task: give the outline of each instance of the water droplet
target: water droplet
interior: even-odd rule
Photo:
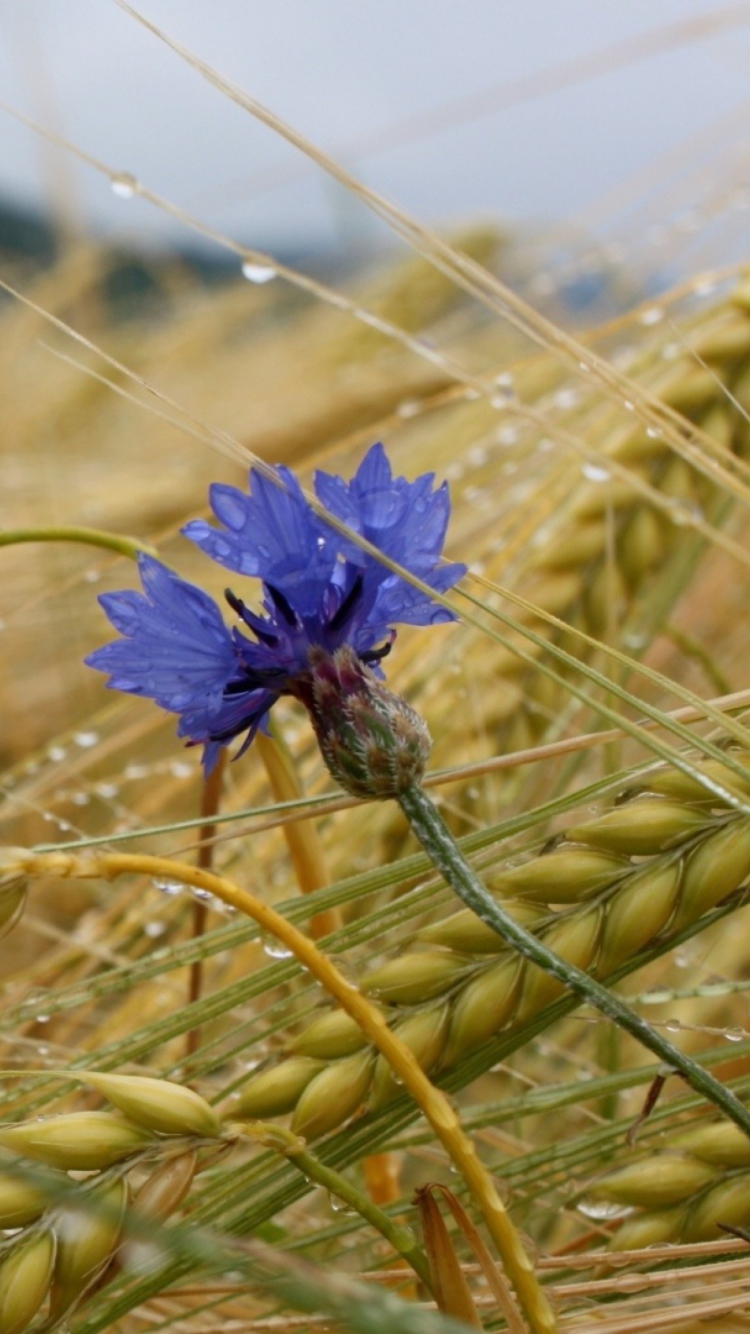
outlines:
[[[659,307],[652,307],[643,311],[639,318],[640,324],[647,327],[656,325],[663,319],[665,314],[664,310]]]
[[[49,747],[47,754],[49,760],[53,762],[61,762],[67,757],[67,751],[63,746],[54,745]]]
[[[463,390],[463,397],[465,401],[477,401],[481,396],[480,391],[474,387],[468,386]]]
[[[71,800],[74,806],[81,807],[86,807],[90,802],[90,797],[88,793],[81,791],[73,793]]]
[[[211,892],[200,888],[193,888],[193,897],[202,902],[208,902],[213,900],[214,896]]]
[[[172,761],[168,766],[168,771],[172,777],[179,779],[187,779],[193,776],[194,770],[191,765],[181,761]]]
[[[183,882],[165,877],[153,877],[152,882],[153,886],[160,891],[170,896],[174,896],[182,892],[186,888]]]
[[[417,415],[421,410],[422,405],[419,400],[413,399],[407,399],[398,404],[396,411],[397,416],[403,419],[411,418]]]
[[[488,454],[488,449],[484,446],[477,446],[469,450],[467,457],[469,464],[473,467],[480,467],[487,462]]]
[[[251,282],[260,285],[267,283],[278,276],[277,270],[272,264],[266,263],[260,263],[256,261],[247,260],[242,263],[241,270],[244,277]]]
[[[263,951],[269,958],[280,960],[281,959],[288,959],[293,957],[293,952],[275,938],[269,938],[264,940],[262,945]]]
[[[725,1039],[730,1042],[741,1042],[747,1035],[745,1030],[740,1027],[725,1030],[724,1035]]]
[[[647,635],[641,631],[637,630],[626,630],[622,637],[623,646],[628,649],[639,650],[645,647],[649,641]]]
[[[328,1197],[330,1207],[333,1213],[346,1215],[356,1215],[357,1210],[341,1198],[329,1192]]]
[[[588,480],[597,483],[603,483],[611,479],[611,473],[604,467],[587,461],[582,467],[582,473]]]
[[[679,343],[675,342],[666,343],[661,350],[661,358],[667,360],[675,360],[681,355],[682,349]]]
[[[44,1024],[48,1023],[50,1019],[50,1015],[46,1013],[38,1013],[35,1017],[35,1022],[39,1024]]]
[[[101,578],[101,571],[95,569],[91,569],[85,572],[84,577],[85,582],[92,584],[98,582]]]
[[[580,1200],[576,1207],[583,1216],[593,1221],[606,1221],[626,1216],[633,1211],[629,1207],[607,1201],[593,1200]]]
[[[649,439],[659,439],[663,437],[663,432],[661,428],[651,426],[646,427],[646,434]]]
[[[579,361],[579,370],[585,373],[590,373],[592,369],[591,365],[584,361]]]
[[[670,517],[673,523],[677,526],[693,526],[704,519],[704,513],[701,507],[697,504],[686,504],[680,501],[675,501],[670,503]]]
[[[113,799],[119,794],[119,788],[116,783],[103,781],[96,784],[95,789],[96,794],[102,798],[107,799]]]
[[[84,749],[90,748],[96,745],[100,739],[98,733],[94,731],[80,731],[73,734],[73,740],[75,744]]]
[[[657,989],[655,988],[642,994],[641,999],[642,1004],[661,1004],[672,1000],[672,992],[667,989]]]
[[[562,410],[567,410],[575,407],[581,402],[581,396],[578,390],[572,387],[567,387],[559,390],[554,394],[552,399],[554,406]]]
[[[132,173],[126,172],[121,172],[111,177],[110,183],[112,192],[118,197],[124,199],[130,199],[140,191],[140,184],[137,179]]]
[[[502,446],[511,446],[517,443],[520,437],[520,431],[518,426],[506,425],[501,428],[497,433],[496,438],[498,444]]]
[[[156,920],[152,920],[145,923],[144,928],[144,934],[151,939],[156,939],[165,933],[167,929],[166,924]]]
[[[676,1018],[669,1018],[664,1023],[664,1027],[667,1032],[674,1033],[679,1033],[682,1029],[682,1025],[680,1020]]]

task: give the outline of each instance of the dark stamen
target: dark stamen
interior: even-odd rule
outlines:
[[[265,583],[264,586],[270,595],[277,609],[291,627],[297,628],[299,623],[296,615],[283,593],[270,584]]]
[[[265,670],[250,670],[246,676],[230,681],[224,688],[222,693],[224,698],[253,692],[259,689],[267,689],[276,690],[281,680],[285,678],[287,674],[283,668],[270,668]]]
[[[367,651],[359,655],[362,662],[367,664],[381,660],[391,652],[392,646],[392,642],[388,641],[379,648]]]
[[[336,632],[343,627],[362,591],[363,585],[363,574],[358,573],[350,590],[339,607],[330,620],[328,626],[329,630]]]
[[[253,632],[258,640],[270,647],[276,647],[279,641],[277,636],[263,630],[251,619],[243,600],[236,596],[228,587],[224,592],[225,599],[229,605],[243,620]]]

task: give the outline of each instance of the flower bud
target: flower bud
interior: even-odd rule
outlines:
[[[0,1145],[21,1155],[63,1170],[102,1170],[126,1158],[154,1142],[152,1137],[117,1114],[104,1111],[87,1111],[60,1115],[41,1120],[0,1127]]]
[[[22,1334],[45,1300],[51,1282],[56,1248],[54,1236],[48,1231],[44,1231],[25,1241],[15,1244],[0,1261],[0,1334]]]
[[[148,1130],[167,1135],[185,1135],[216,1136],[220,1132],[221,1124],[218,1114],[199,1094],[188,1088],[170,1081],[154,1078],[87,1071],[80,1078],[98,1090],[131,1121]]]
[[[331,656],[315,645],[311,648],[309,677],[300,693],[309,711],[325,763],[333,777],[345,791],[356,797],[394,798],[421,780],[431,746],[426,724],[406,702],[388,690],[350,646],[344,645]]]

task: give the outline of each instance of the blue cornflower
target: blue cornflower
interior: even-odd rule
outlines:
[[[246,732],[241,754],[259,729],[266,730],[270,708],[283,694],[299,697],[312,712],[316,670],[345,649],[350,678],[353,664],[371,677],[395,636],[394,623],[422,625],[453,620],[454,615],[365,551],[313,510],[293,473],[279,465],[273,479],[257,469],[250,470],[250,493],[219,483],[210,488],[211,505],[220,528],[197,519],[181,531],[213,559],[233,571],[263,581],[263,612],[253,612],[231,589],[224,595],[242,625],[228,629],[213,599],[150,556],[138,556],[144,592],[124,591],[99,597],[104,610],[122,637],[89,655],[87,664],[110,674],[109,687],[151,698],[180,717],[178,733],[192,744],[203,744],[205,771],[211,772],[222,747]],[[383,445],[371,447],[351,483],[323,472],[315,475],[316,496],[331,514],[437,592],[445,592],[464,575],[465,565],[440,563],[450,508],[446,484],[434,489],[434,473],[411,481],[393,477]]]

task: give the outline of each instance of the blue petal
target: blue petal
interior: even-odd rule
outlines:
[[[274,481],[254,468],[250,474],[251,492],[246,494],[233,487],[213,485],[210,492],[212,507],[216,516],[225,526],[217,530],[201,520],[185,525],[182,532],[213,559],[228,568],[243,574],[259,578],[281,590],[301,615],[312,613],[319,604],[323,591],[330,580],[337,558],[336,533],[318,519],[305,498],[298,481],[288,469],[280,467],[275,470],[278,481]]]

